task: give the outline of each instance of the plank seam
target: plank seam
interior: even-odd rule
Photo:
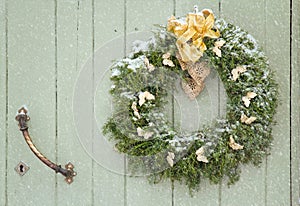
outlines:
[[[265,164],[265,183],[264,181],[265,186],[264,191],[265,189],[265,206],[267,205],[267,197],[268,191],[267,193],[268,189],[268,184],[267,186],[268,178],[268,156],[266,156],[265,161],[266,161]]]
[[[292,91],[293,87],[292,83],[293,79],[292,76],[293,72],[292,67],[292,57],[293,53],[292,49],[293,49],[292,45],[293,37],[293,23],[292,25],[293,19],[293,2],[294,1],[290,0],[290,40],[290,52],[289,50],[290,56],[290,63],[289,61],[290,71],[289,75],[290,80],[289,91],[290,95],[289,102],[289,110],[290,114],[289,118],[290,134],[290,156],[290,178],[290,206],[292,206],[293,188],[292,190],[293,184],[292,179],[293,175],[292,168],[292,137],[293,133],[292,128],[293,125],[292,120]]]
[[[93,69],[92,76],[92,94],[94,94],[94,80],[95,82],[94,72],[95,50],[95,8],[94,10],[95,5],[95,1],[93,0],[92,0],[91,4],[92,8],[92,71]],[[94,176],[95,162],[93,158],[92,161],[92,179],[91,183],[92,191],[92,205],[96,204],[95,203],[95,196],[94,189],[95,181]],[[94,139],[92,136],[92,155],[94,151]],[[92,132],[91,130],[93,136],[94,134],[94,124],[92,120]],[[94,105],[94,98],[92,98],[92,109]],[[92,111],[92,117],[94,117],[94,108]]]
[[[81,1],[77,0],[77,7],[76,22],[76,33],[77,31],[76,36],[76,53],[75,66],[76,72],[78,69],[78,58],[79,42],[78,44],[79,38],[79,14],[80,2]]]
[[[8,204],[8,112],[9,109],[8,104],[8,93],[9,95],[8,88],[8,77],[9,73],[8,68],[8,0],[6,0],[5,3],[5,56],[5,60],[6,74],[5,81],[6,89],[5,87],[6,99],[5,97],[6,103],[5,115],[6,115],[5,121],[6,119],[5,128],[5,157],[6,155],[5,162],[5,200],[4,202],[5,206],[9,205]]]
[[[299,53],[300,51],[299,43],[300,39],[299,30],[300,16],[298,15],[297,18],[294,19],[295,25],[294,27],[296,32],[294,32],[295,40],[294,38],[295,44],[296,51],[294,55],[296,59],[295,61],[297,66],[299,67],[300,63]],[[296,183],[298,183],[298,186],[296,187],[298,191],[296,191],[297,196],[297,200],[298,204],[296,205],[300,205],[300,186],[299,182],[300,178],[300,167],[299,169],[300,162],[298,158],[296,157],[299,155],[299,151],[300,145],[299,137],[296,136],[295,139],[296,143],[295,150],[296,158],[294,159],[297,159],[296,166],[297,175],[296,178],[297,178]],[[299,13],[300,9],[300,5],[299,1],[294,1],[294,7],[295,12],[292,13],[297,14]],[[298,84],[298,89],[296,90],[296,94],[300,92],[300,81],[299,76],[300,78],[300,74],[299,70],[296,69],[297,73],[296,73]],[[299,105],[295,104],[299,107],[296,107],[296,110],[298,110],[298,117],[296,120],[299,127],[300,120],[300,116],[299,113],[300,109],[300,105],[298,104]],[[294,127],[298,129],[294,132],[299,135],[300,133],[300,128],[296,126]],[[300,99],[299,95],[298,97],[295,101],[300,100]]]
[[[173,15],[176,16],[176,0],[173,0]]]
[[[57,153],[58,147],[58,60],[58,51],[57,47],[58,47],[57,28],[57,14],[58,4],[57,0],[55,0],[54,3],[54,25],[55,41],[54,39],[55,45],[55,87],[55,141],[54,139],[55,145],[55,162],[58,162],[58,157]],[[58,200],[58,186],[57,175],[55,175],[55,200],[54,200],[57,206]]]

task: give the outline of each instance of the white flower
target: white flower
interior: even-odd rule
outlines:
[[[226,41],[224,40],[218,40],[220,41],[216,41],[214,44],[213,52],[219,57],[221,57],[221,52],[220,48],[224,45]]]
[[[235,142],[234,137],[233,139],[232,135],[230,135],[229,144],[230,147],[234,150],[239,150],[243,149],[244,146],[241,145]]]
[[[240,74],[244,73],[247,69],[246,70],[246,66],[237,66],[236,68],[231,71],[231,73],[233,76],[233,81],[236,81],[237,79],[240,75]]]
[[[252,117],[248,117],[244,114],[242,114],[240,119],[242,123],[249,124],[250,124],[256,120],[258,118],[251,116]]]
[[[162,59],[163,57],[163,64],[167,66],[174,67],[175,67],[174,62],[173,64],[172,60],[169,59],[171,55],[168,51],[167,53],[163,54]]]
[[[162,58],[165,59],[166,59],[170,58],[171,54],[168,52],[164,54],[163,54]]]
[[[204,151],[205,153],[204,148],[205,147],[200,147],[195,153],[197,156],[197,160],[200,162],[208,163],[208,160],[206,156],[204,156]]]
[[[244,96],[242,97],[242,101],[243,101],[245,106],[248,107],[249,107],[251,99],[255,98],[257,95],[255,92],[247,92],[246,96]]]
[[[137,129],[138,136],[143,136],[144,130],[139,127]]]
[[[146,131],[139,127],[138,126],[137,131],[138,136],[143,137],[145,138],[143,139],[148,139],[155,133],[147,131]]]
[[[173,62],[171,61],[173,60],[168,59],[164,59],[163,62],[163,64],[167,66],[174,67],[175,66]]]
[[[172,152],[168,152],[168,155],[166,159],[167,159],[168,164],[172,167],[173,167],[174,163],[175,154]]]
[[[153,132],[145,132],[143,136],[144,136],[144,139],[148,139],[153,136]]]
[[[155,69],[154,65],[150,63],[148,58],[146,56],[144,59],[144,62],[146,66],[150,73],[151,72],[155,70]]]
[[[139,95],[139,105],[142,106],[145,102],[147,100],[154,100],[155,98],[156,97],[149,92],[147,91],[144,92],[141,92]]]
[[[139,120],[141,117],[138,111],[137,107],[137,103],[135,102],[133,102],[131,106],[131,107],[134,112],[134,116],[136,116]]]

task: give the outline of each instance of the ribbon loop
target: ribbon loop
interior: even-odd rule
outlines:
[[[183,62],[191,62],[195,63],[202,56],[204,51],[207,49],[203,39],[206,37],[213,38],[217,38],[220,36],[220,32],[217,30],[213,30],[214,24],[214,16],[211,10],[205,9],[200,12],[193,13],[189,13],[184,21],[183,19],[177,19],[173,16],[170,17],[168,21],[167,30],[174,33],[177,38],[176,45]]]

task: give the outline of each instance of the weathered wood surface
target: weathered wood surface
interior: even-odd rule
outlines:
[[[300,139],[300,78],[299,19],[300,1],[276,0],[221,0],[217,1],[197,0],[154,0],[150,1],[138,0],[119,0],[115,1],[93,0],[52,0],[21,1],[1,0],[0,9],[0,181],[0,205],[220,205],[224,206],[243,205],[299,205],[299,155]],[[87,92],[86,102],[91,106],[84,114],[90,117],[97,116],[99,111],[93,108],[99,99],[93,97],[99,88],[99,74],[106,78],[107,68],[97,66],[109,64],[110,58],[122,57],[129,49],[134,36],[132,32],[152,30],[154,24],[165,24],[169,15],[183,15],[190,11],[196,3],[201,8],[212,8],[217,17],[221,17],[247,30],[259,41],[268,57],[280,87],[280,103],[276,116],[277,123],[274,127],[274,144],[271,155],[265,159],[260,168],[256,168],[250,165],[243,167],[240,181],[228,188],[225,182],[215,186],[205,181],[201,190],[190,198],[186,187],[177,183],[166,182],[155,185],[149,185],[145,177],[128,177],[126,173],[126,158],[105,154],[104,145],[97,145],[99,130],[99,125],[92,119],[86,122],[85,138],[77,130],[76,115],[73,107],[75,90],[82,68],[90,68],[85,74],[90,81],[83,85]],[[18,130],[14,117],[17,110],[23,103],[29,107],[31,116],[30,129],[35,144],[49,159],[64,164],[71,160],[78,174],[71,185],[66,184],[61,175],[57,175],[44,166],[30,151]],[[30,166],[28,173],[21,177],[13,169],[22,160]],[[109,166],[95,155],[104,155],[111,162]],[[109,109],[101,114],[103,118],[109,115]],[[116,49],[109,53],[111,45],[115,45]],[[99,55],[104,55],[103,62],[99,61]]]

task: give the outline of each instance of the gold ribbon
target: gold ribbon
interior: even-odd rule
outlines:
[[[221,35],[218,30],[214,31],[212,28],[214,27],[214,14],[209,10],[205,9],[200,12],[190,13],[187,16],[186,21],[181,20],[177,19],[173,16],[169,18],[167,28],[167,30],[174,33],[177,38],[176,45],[178,49],[183,62],[196,62],[202,56],[204,51],[207,49],[205,44],[203,40],[206,37],[213,38],[217,38]]]

